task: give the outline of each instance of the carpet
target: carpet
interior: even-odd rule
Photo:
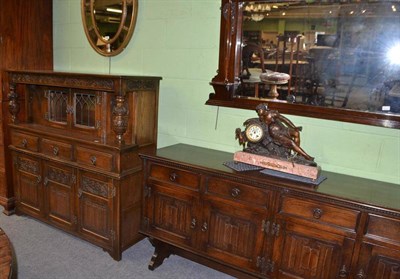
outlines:
[[[123,252],[121,262],[114,261],[109,255],[100,248],[69,234],[27,216],[7,216],[0,213],[0,227],[5,231],[13,245],[17,260],[18,279],[69,279],[122,278],[162,278],[173,279],[188,278],[209,279],[214,278],[227,279],[232,277],[175,255],[171,255],[160,267],[153,271],[148,270],[148,263],[154,251],[152,246],[146,238]],[[4,209],[0,207],[0,212]]]

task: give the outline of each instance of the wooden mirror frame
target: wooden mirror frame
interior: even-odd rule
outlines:
[[[123,51],[129,42],[133,34],[136,25],[138,9],[138,0],[120,0],[122,7],[121,21],[119,24],[116,34],[107,41],[103,38],[96,22],[94,4],[95,0],[81,0],[81,13],[84,30],[89,43],[96,52],[104,56],[115,56]],[[128,20],[129,16],[128,13],[128,2],[132,7],[132,12],[130,16],[130,23]],[[126,32],[126,35],[121,42],[122,32]],[[107,47],[100,48],[99,43],[100,42],[102,46],[106,45]],[[88,10],[90,13],[90,17],[86,16]]]
[[[221,0],[221,14],[219,60],[217,74],[210,83],[214,89],[214,93],[211,93],[206,103],[210,105],[235,108],[249,109],[254,110],[259,103],[268,101],[266,99],[258,100],[246,98],[235,97],[235,91],[240,83],[239,75],[241,63],[241,41],[243,17],[243,3],[255,1],[243,0]],[[300,104],[273,102],[268,102],[269,107],[283,113],[302,116],[325,119],[355,123],[392,128],[400,129],[400,114],[370,112],[328,107]],[[265,0],[266,3],[271,1]]]

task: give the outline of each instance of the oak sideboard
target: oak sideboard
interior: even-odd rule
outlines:
[[[315,188],[305,183],[263,174],[258,171],[237,172],[222,164],[233,160],[234,154],[182,144],[158,149],[156,154],[141,154],[144,163],[143,198],[143,215],[140,231],[149,238],[156,249],[148,267],[155,270],[170,254],[178,254],[240,278],[369,278],[379,279],[400,278],[400,185],[393,184],[328,172],[321,172],[328,178]]]

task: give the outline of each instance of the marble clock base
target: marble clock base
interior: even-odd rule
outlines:
[[[249,153],[240,151],[239,151],[234,154],[234,161],[236,161],[265,168],[279,171],[291,174],[305,177],[313,179],[317,179],[320,173],[320,167],[308,166],[280,159],[264,156]]]

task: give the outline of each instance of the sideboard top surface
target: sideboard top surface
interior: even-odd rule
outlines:
[[[379,207],[389,209],[400,210],[400,185],[363,178],[330,172],[322,171],[322,174],[328,178],[315,188],[306,184],[263,174],[258,171],[252,171],[238,172],[223,165],[224,162],[233,161],[233,154],[226,152],[183,144],[178,144],[158,149],[156,153],[157,158],[174,163],[193,166],[204,170],[221,174],[228,177],[233,176],[240,179],[257,181],[260,185],[279,186],[292,188],[302,192],[305,195],[317,195],[322,197],[327,196],[340,200],[349,200],[365,204],[368,206]],[[153,157],[153,155],[142,154],[142,157]]]

